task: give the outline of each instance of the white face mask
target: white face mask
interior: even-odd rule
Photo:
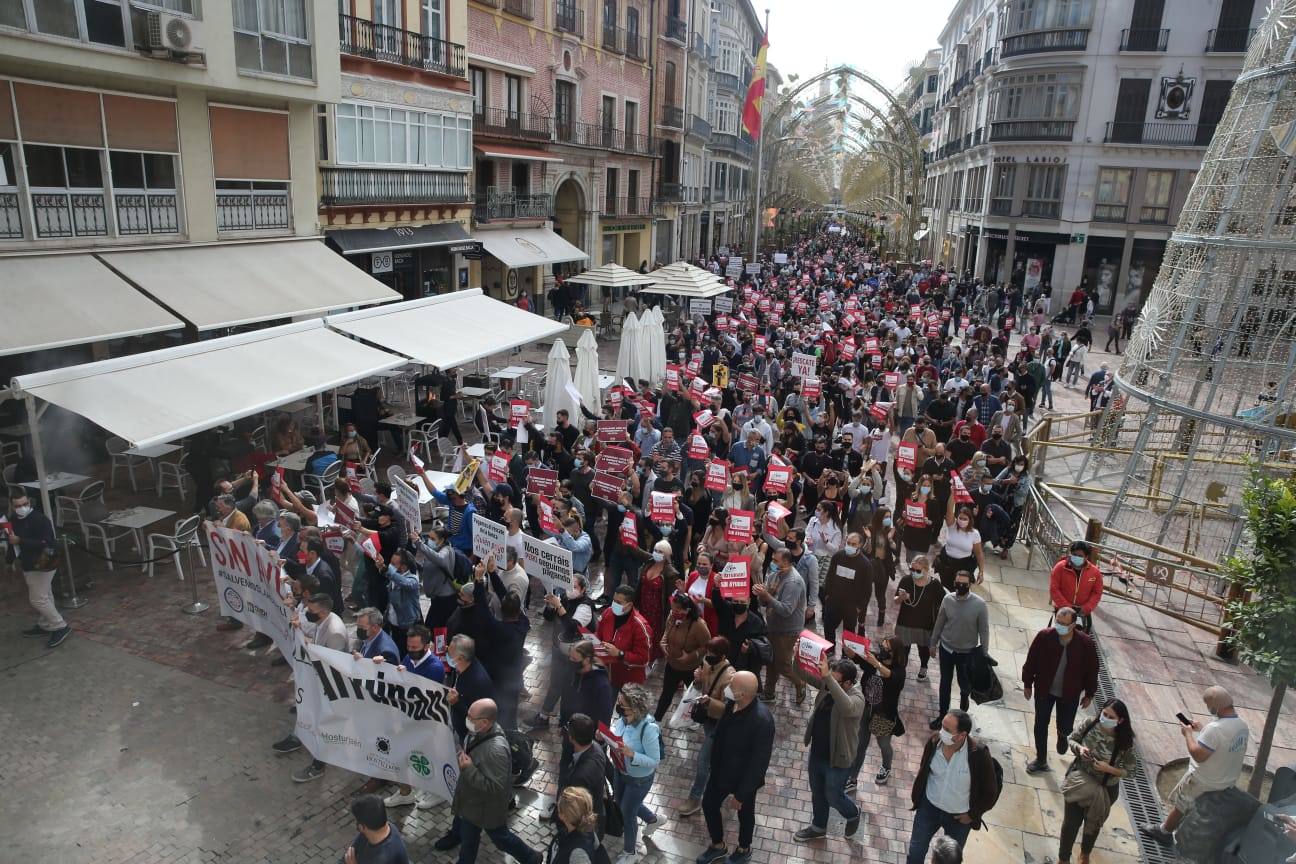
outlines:
[[[735,695],[731,687],[727,685],[724,689],[723,693],[724,699],[731,701],[736,701]]]
[[[655,551],[651,553],[652,560],[659,563],[665,560],[665,556],[661,553]]]
[[[946,729],[942,728],[939,731],[939,736],[943,745],[948,746],[952,746],[954,742],[954,735]]]
[[[14,509],[15,515],[19,518],[25,518],[31,514],[33,509],[31,506],[21,506]]]

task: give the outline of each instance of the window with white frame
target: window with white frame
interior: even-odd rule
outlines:
[[[719,55],[717,65],[717,71],[738,75],[740,70],[740,51],[738,43],[730,39],[720,38],[718,42]]]
[[[337,160],[339,164],[389,166],[457,170],[468,170],[472,168],[471,117],[366,104],[345,102],[337,105]]]
[[[444,16],[443,11],[443,0],[421,0],[421,31],[423,35],[438,39],[443,39]]]
[[[1052,120],[1075,120],[1078,116],[1082,85],[1082,72],[1076,71],[1012,75],[997,81],[992,96],[994,121],[1047,119]]]
[[[240,70],[249,70],[300,78],[311,78],[313,74],[312,48],[306,0],[233,0],[236,64]]]
[[[737,134],[737,123],[738,115],[736,102],[717,98],[714,103],[714,112],[712,120],[714,131],[729,134]]]

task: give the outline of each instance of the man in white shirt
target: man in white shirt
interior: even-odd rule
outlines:
[[[349,646],[345,622],[333,611],[333,600],[328,594],[318,593],[310,596],[306,602],[305,621],[301,622],[302,631],[314,643],[334,650],[347,651]],[[313,635],[308,634],[307,628],[314,628]]]
[[[863,412],[857,411],[853,415],[852,422],[844,425],[842,429],[842,435],[851,435],[851,445],[853,452],[862,453],[864,448],[870,441],[870,429],[864,422]]]
[[[1174,844],[1174,833],[1186,815],[1193,811],[1195,800],[1203,793],[1224,790],[1236,785],[1243,769],[1249,738],[1249,729],[1236,712],[1231,694],[1221,686],[1211,686],[1203,692],[1203,702],[1214,719],[1204,725],[1199,721],[1180,725],[1190,759],[1188,770],[1167,797],[1171,807],[1162,823],[1139,825],[1139,832],[1168,847]]]
[[[754,416],[742,426],[742,434],[744,439],[752,431],[758,431],[762,438],[762,448],[768,457],[775,439],[773,429],[765,418],[766,407],[759,401],[754,407]]]
[[[998,781],[993,758],[986,743],[971,736],[972,718],[965,711],[953,710],[944,715],[939,728],[926,745],[911,794],[915,815],[905,864],[924,864],[929,846],[939,830],[963,847],[972,829],[983,827],[982,817],[993,805],[992,801],[998,794]]]

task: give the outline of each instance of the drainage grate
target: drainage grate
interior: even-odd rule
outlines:
[[[1152,780],[1145,770],[1143,761],[1140,756],[1133,771],[1121,782],[1122,798],[1135,830],[1135,836],[1140,848],[1140,858],[1143,864],[1177,864],[1181,860],[1175,851],[1145,837],[1137,829],[1138,825],[1148,823],[1161,823],[1164,814]],[[1119,695],[1116,691],[1097,634],[1091,634],[1098,645],[1099,669],[1097,701],[1102,702]]]

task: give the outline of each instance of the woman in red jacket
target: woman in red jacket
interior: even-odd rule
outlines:
[[[1068,555],[1059,560],[1052,569],[1050,579],[1050,599],[1055,612],[1058,608],[1069,607],[1079,609],[1083,616],[1083,629],[1087,631],[1091,626],[1091,615],[1100,601],[1103,589],[1103,578],[1098,568],[1090,559],[1092,546],[1084,541],[1075,541],[1071,545]]]
[[[596,636],[600,643],[598,652],[608,671],[612,688],[615,693],[626,683],[644,684],[653,644],[652,636],[647,622],[634,606],[635,589],[623,584],[614,590],[612,604],[603,612],[596,629]]]

